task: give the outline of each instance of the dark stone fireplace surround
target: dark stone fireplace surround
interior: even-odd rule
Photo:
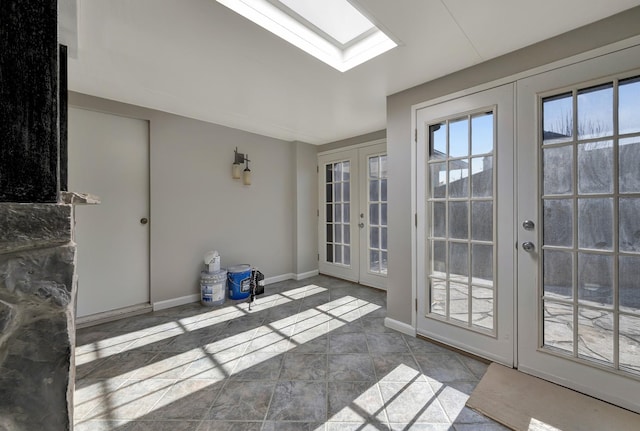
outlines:
[[[0,5],[0,133],[0,431],[68,431],[73,429],[73,414],[76,275],[75,277],[76,246],[73,240],[74,204],[98,203],[91,197],[66,192],[66,56],[64,47],[58,47],[56,0],[29,1],[19,0],[1,0]]]
[[[73,397],[75,374],[74,354],[75,340],[75,302],[77,283],[75,272],[76,246],[73,236],[74,216],[74,205],[99,203],[95,197],[63,192],[60,203],[0,203],[0,273],[0,430],[73,430]]]

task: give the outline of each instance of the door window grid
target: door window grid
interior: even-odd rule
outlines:
[[[346,266],[350,266],[351,262],[350,201],[351,192],[350,173],[350,161],[339,161],[341,162],[330,163],[325,165],[325,201],[326,221],[325,225],[326,233],[326,262]]]
[[[572,90],[541,99],[542,141],[540,152],[543,174],[541,179],[542,261],[541,309],[544,314],[541,331],[541,346],[547,350],[610,369],[640,375],[640,226],[637,215],[640,211],[640,91],[640,76]]]
[[[495,116],[493,111],[482,111],[433,124],[428,127],[429,149],[427,184],[428,195],[427,206],[430,221],[427,253],[428,277],[429,317],[437,318],[481,332],[495,333],[495,243],[493,223],[495,216],[494,186],[496,173],[493,168],[495,141]]]
[[[369,232],[368,239],[368,269],[370,273],[385,275],[387,274],[387,259],[388,255],[387,246],[387,155],[377,155],[368,157],[367,175],[368,179],[368,195],[367,200]]]

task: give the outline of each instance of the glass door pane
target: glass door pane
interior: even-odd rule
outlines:
[[[351,199],[351,162],[347,160],[325,164],[324,168],[325,174],[325,199],[326,217],[325,222],[326,236],[325,240],[326,254],[326,262],[341,265],[350,266],[351,261],[350,211]]]
[[[368,157],[367,169],[368,175],[368,196],[367,200],[368,214],[368,228],[369,232],[368,239],[368,271],[375,274],[387,275],[387,161],[387,155],[377,155]]]
[[[636,179],[640,170],[640,122],[637,115],[640,110],[640,98],[631,96],[640,94],[639,76],[618,81],[614,80],[541,98],[542,112],[540,158],[542,165],[542,240],[541,244],[543,284],[540,290],[542,321],[541,347],[550,352],[619,372],[640,375],[640,351],[640,337],[631,326],[640,320],[640,289],[638,267],[640,260],[640,221],[640,184]]]
[[[495,208],[493,187],[495,173],[493,168],[495,133],[495,115],[493,111],[481,111],[428,125],[428,184],[427,211],[429,223],[428,228],[428,263],[429,293],[430,297],[428,313],[437,318],[443,318],[449,322],[482,331],[495,331],[495,287],[493,274],[495,265],[494,212]]]

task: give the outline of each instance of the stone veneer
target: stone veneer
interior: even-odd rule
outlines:
[[[0,430],[23,431],[72,430],[74,380],[75,376],[74,354],[75,338],[75,299],[76,293],[75,272],[76,246],[73,240],[73,198],[66,204],[36,204],[0,203]]]

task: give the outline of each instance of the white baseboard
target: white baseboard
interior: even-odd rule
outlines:
[[[283,281],[294,279],[294,274],[292,273],[286,273],[288,274],[284,274],[276,276],[265,278],[265,285],[267,285]]]
[[[85,316],[77,317],[75,321],[76,327],[78,329],[96,325],[120,319],[126,317],[147,313],[152,311],[152,306],[149,304],[142,304],[137,305]]]
[[[200,301],[200,294],[194,294],[162,301],[154,302],[153,305],[153,310],[156,311],[183,305]]]
[[[384,325],[389,328],[400,332],[409,336],[416,337],[416,329],[412,326],[406,323],[402,322],[386,317],[384,321]]]
[[[298,281],[313,277],[319,275],[319,271],[317,270],[312,270],[314,271],[303,272],[305,273],[294,274],[294,279]]]
[[[185,296],[167,300],[155,302],[152,304],[154,312],[156,311],[183,305],[200,301],[200,294],[193,294]],[[289,273],[266,278],[264,279],[266,285],[288,280],[301,280],[318,275],[318,270],[297,274]]]

